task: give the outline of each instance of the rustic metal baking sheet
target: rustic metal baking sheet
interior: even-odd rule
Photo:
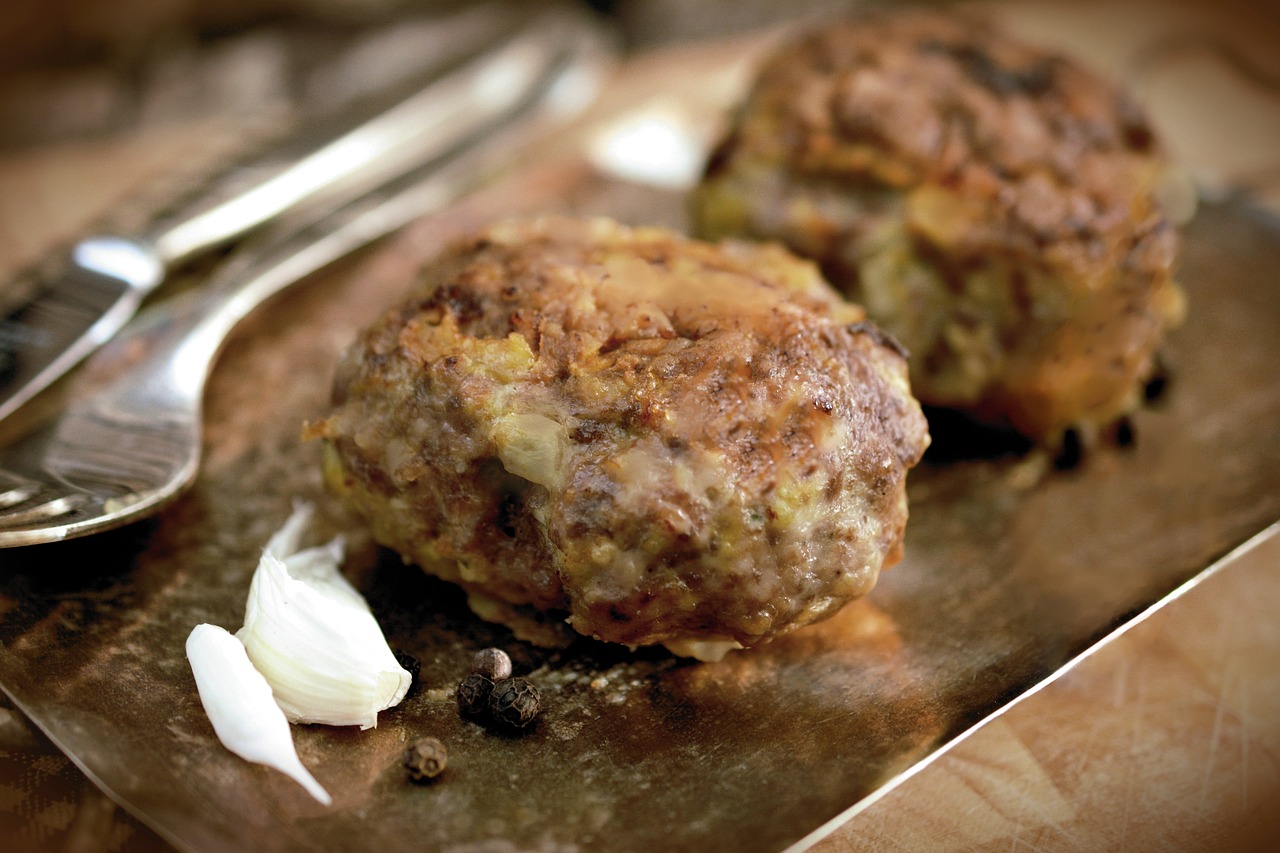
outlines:
[[[777,850],[795,842],[894,780],[1280,517],[1280,282],[1280,226],[1239,204],[1207,205],[1188,229],[1182,277],[1191,302],[1188,323],[1169,340],[1171,381],[1161,399],[1135,416],[1133,445],[1105,447],[1064,471],[1040,453],[987,447],[980,453],[937,453],[910,476],[911,519],[904,562],[887,573],[874,593],[828,622],[717,664],[696,664],[654,651],[629,652],[586,641],[553,653],[526,645],[470,616],[457,592],[378,550],[320,489],[316,446],[299,441],[299,424],[322,413],[337,351],[400,290],[412,255],[431,254],[447,238],[506,212],[556,208],[683,226],[680,195],[614,183],[571,158],[523,174],[365,256],[304,285],[251,318],[222,357],[208,399],[208,457],[195,490],[150,523],[83,540],[0,552],[0,685],[95,781],[179,848],[194,850]],[[302,758],[336,799],[325,809],[279,773],[245,763],[220,747],[203,713],[182,651],[186,634],[200,621],[238,628],[257,552],[299,496],[319,502],[323,519],[317,538],[342,529],[353,538],[349,570],[378,613],[392,643],[421,661],[421,685],[371,731],[299,726],[295,735]],[[495,735],[459,717],[450,694],[474,649],[502,645],[543,692],[545,711],[536,730],[522,738]],[[407,785],[398,761],[408,740],[432,734],[450,747],[450,768],[434,786]]]

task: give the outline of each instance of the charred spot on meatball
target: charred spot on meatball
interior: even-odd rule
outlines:
[[[929,442],[898,346],[827,285],[816,268],[776,245],[701,243],[660,228],[628,228],[606,219],[544,218],[498,224],[421,265],[412,293],[361,334],[336,372],[333,413],[312,431],[325,439],[325,480],[368,521],[375,538],[426,570],[464,587],[475,612],[525,632],[524,615],[534,611],[596,639],[632,645],[661,644],[704,657],[730,646],[751,646],[827,615],[870,590],[882,569],[900,559],[906,516],[905,478]]]

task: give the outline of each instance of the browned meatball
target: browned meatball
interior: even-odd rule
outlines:
[[[913,389],[924,403],[970,411],[983,420],[1005,423],[1046,444],[1055,444],[1068,427],[1107,424],[1133,407],[1163,332],[1181,317],[1182,299],[1170,275],[1178,239],[1156,198],[1169,174],[1149,122],[1122,92],[1067,58],[1022,45],[987,22],[952,13],[917,10],[874,14],[814,31],[781,48],[766,63],[691,201],[696,234],[715,239],[733,235],[777,239],[818,262],[829,279],[909,349]]]
[[[906,514],[904,478],[928,444],[926,425],[908,386],[905,360],[857,308],[841,301],[812,265],[775,246],[709,245],[656,228],[628,229],[610,221],[550,218],[496,225],[424,266],[406,299],[360,336],[341,361],[335,384],[333,413],[313,431],[326,439],[326,482],[367,518],[376,538],[427,570],[464,587],[483,616],[510,621],[514,605],[549,612],[583,634],[628,645],[663,643],[688,652],[702,642],[749,645],[830,614],[873,587],[881,568],[900,559]]]

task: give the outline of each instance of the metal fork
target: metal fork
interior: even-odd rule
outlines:
[[[599,31],[579,18],[530,43],[536,50],[504,68],[505,77],[480,83],[472,93],[472,110],[490,113],[486,122],[473,122],[447,146],[449,152],[365,198],[304,227],[278,228],[244,247],[237,261],[209,283],[148,309],[84,367],[89,377],[102,377],[92,391],[73,400],[54,422],[0,449],[0,548],[49,542],[114,528],[153,513],[191,486],[200,465],[204,385],[224,340],[239,321],[266,299],[329,264],[462,196],[508,159],[516,145],[567,120],[593,97],[609,51]]]

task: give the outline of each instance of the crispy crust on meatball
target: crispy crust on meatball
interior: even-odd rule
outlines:
[[[326,440],[326,481],[367,519],[377,540],[474,595],[477,612],[504,621],[522,606],[564,618],[579,633],[624,644],[731,642],[746,646],[827,615],[872,588],[880,569],[899,560],[907,514],[904,479],[928,444],[926,424],[908,386],[905,361],[857,308],[840,300],[812,265],[775,246],[700,243],[657,228],[628,229],[608,220],[553,218],[498,224],[422,266],[409,296],[361,334],[342,359],[334,382],[334,412],[310,431]]]
[[[1156,197],[1171,175],[1148,120],[1124,93],[1069,59],[1021,44],[985,21],[955,13],[917,10],[873,13],[803,35],[768,58],[691,201],[696,233],[713,240],[733,235],[776,239],[819,263],[828,278],[909,349],[913,389],[924,403],[970,411],[983,419],[1010,424],[1033,438],[1054,445],[1069,426],[1107,423],[1134,407],[1163,332],[1180,318],[1183,300],[1171,276],[1178,240]]]

